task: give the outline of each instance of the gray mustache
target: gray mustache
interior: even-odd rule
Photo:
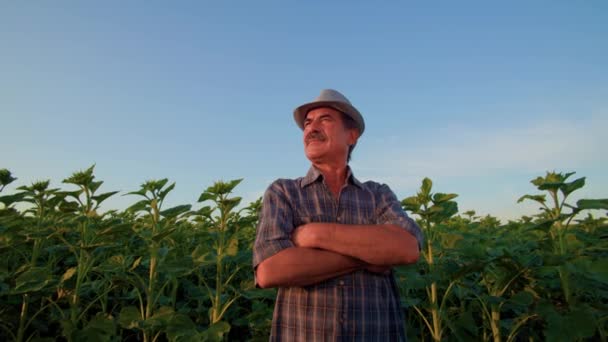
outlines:
[[[313,131],[306,136],[306,141],[315,140],[324,141],[326,138],[324,134],[318,131]]]

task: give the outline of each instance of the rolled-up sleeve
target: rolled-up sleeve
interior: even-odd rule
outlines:
[[[263,197],[262,207],[253,248],[253,266],[255,270],[260,263],[266,259],[287,248],[295,247],[291,239],[291,234],[294,228],[293,211],[290,205],[279,181],[275,181],[266,191]]]
[[[422,249],[424,241],[424,236],[422,231],[418,224],[413,219],[409,217],[403,209],[400,203],[391,189],[385,184],[381,184],[377,194],[377,200],[376,204],[377,220],[377,224],[393,224],[402,227],[416,238],[420,249]]]

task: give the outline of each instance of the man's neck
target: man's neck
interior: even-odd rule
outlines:
[[[346,182],[347,170],[347,165],[345,164],[329,165],[331,164],[313,164],[314,168],[315,167],[322,173],[325,184],[329,187],[330,191],[338,198],[341,189]]]

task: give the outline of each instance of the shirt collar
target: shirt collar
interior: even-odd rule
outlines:
[[[311,166],[306,175],[301,182],[301,189],[311,184],[316,181],[320,178],[322,179],[323,177],[322,173],[318,169],[313,166]],[[353,173],[349,166],[347,166],[347,182],[361,188],[363,187],[360,181],[354,177]]]

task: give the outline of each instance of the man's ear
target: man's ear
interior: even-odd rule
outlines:
[[[350,129],[349,132],[349,137],[348,141],[349,145],[355,145],[360,135],[359,130],[357,129]]]

